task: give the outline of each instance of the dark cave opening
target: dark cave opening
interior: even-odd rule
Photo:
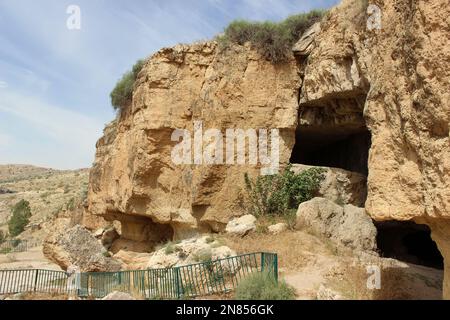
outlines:
[[[296,131],[296,141],[291,156],[290,162],[294,163],[317,166],[335,167],[360,173],[367,176],[368,172],[368,156],[371,143],[371,136],[369,131],[364,125],[356,127],[338,126],[329,127],[315,126],[299,126]]]
[[[384,222],[376,222],[377,232],[377,245],[381,256],[389,258],[394,258],[401,261],[421,265],[438,269],[443,269],[443,258],[437,247],[436,243],[432,240],[430,230],[428,226],[419,224],[409,221],[405,222],[395,221],[388,221]]]

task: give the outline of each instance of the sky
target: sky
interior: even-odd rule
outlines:
[[[139,59],[147,57],[161,48],[178,44],[210,39],[222,31],[233,19],[264,20],[279,21],[292,14],[308,11],[315,8],[327,8],[336,4],[338,0],[137,0],[130,1],[111,0],[0,0],[0,164],[28,164],[59,169],[72,169],[90,167],[94,161],[96,140],[101,137],[104,126],[116,117],[110,102],[109,94],[119,78]],[[67,28],[67,20],[72,21],[73,11],[67,12],[70,5],[76,5],[80,10],[80,28]]]

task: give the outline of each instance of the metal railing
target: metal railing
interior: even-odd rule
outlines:
[[[26,292],[60,293],[75,294],[81,297],[90,297],[101,298],[114,291],[128,292],[146,299],[180,299],[228,292],[234,289],[242,279],[255,272],[266,272],[278,280],[278,263],[277,254],[261,252],[246,254],[193,264],[169,268],[110,272],[90,272],[78,274],[78,278],[74,280],[66,272],[36,269],[32,270],[0,270],[0,294],[10,294]]]
[[[15,252],[23,252],[28,250],[29,246],[27,241],[25,240],[4,240],[4,241],[0,243],[0,254],[5,254]]]

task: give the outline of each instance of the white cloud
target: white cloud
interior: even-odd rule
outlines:
[[[0,92],[0,112],[4,112],[19,118],[22,121],[32,126],[42,134],[54,141],[62,143],[75,153],[79,152],[83,154],[93,155],[96,140],[100,137],[104,124],[101,122],[79,113],[46,103],[38,98],[24,95],[10,91]]]
[[[3,81],[0,81],[0,89],[4,89],[8,87],[8,86],[7,82]]]

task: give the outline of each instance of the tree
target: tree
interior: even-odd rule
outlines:
[[[9,233],[13,238],[23,232],[25,227],[29,223],[29,219],[31,216],[31,210],[28,201],[22,199],[12,207],[11,211],[12,215],[8,223]]]

